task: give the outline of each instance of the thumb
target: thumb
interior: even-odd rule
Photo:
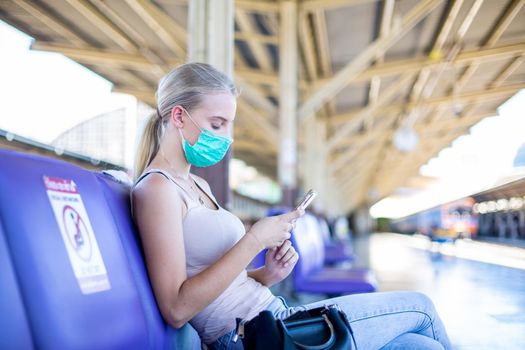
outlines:
[[[303,215],[304,215],[304,210],[300,209],[296,209],[288,213],[282,215],[282,220],[286,222],[290,222],[295,220],[299,218]]]

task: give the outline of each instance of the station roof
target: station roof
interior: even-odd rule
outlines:
[[[496,108],[525,85],[525,19],[524,0],[305,0],[297,1],[299,14],[299,100],[298,115],[300,126],[315,117],[326,129],[327,181],[343,212],[390,194],[418,173],[418,168],[483,118],[496,114]],[[154,107],[154,93],[158,79],[173,67],[185,61],[188,44],[187,26],[188,2],[181,0],[38,0],[5,0],[0,2],[0,18],[36,39],[31,49],[62,53],[114,83],[113,91],[129,93]],[[277,177],[278,134],[280,1],[235,0],[235,78],[242,91],[235,131],[234,155],[268,175]],[[411,152],[400,151],[394,140],[400,127],[409,125],[416,131],[419,141]],[[303,130],[299,129],[299,153],[307,141]]]
[[[472,195],[476,202],[492,201],[496,201],[502,199],[509,199],[513,197],[522,198],[525,191],[525,177],[523,173],[516,179],[500,185],[488,190],[483,191],[479,193]]]

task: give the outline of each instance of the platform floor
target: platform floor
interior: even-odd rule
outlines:
[[[459,241],[454,244],[432,244],[424,237],[389,234],[373,234],[369,241],[370,267],[375,271],[381,291],[396,290],[414,290],[424,292],[432,298],[446,326],[455,349],[461,350],[480,349],[488,349],[521,350],[525,349],[525,249],[471,241]]]
[[[360,265],[368,265],[375,272],[379,286],[379,291],[410,290],[424,292],[433,300],[446,326],[455,349],[460,350],[500,349],[505,350],[525,350],[525,249],[471,241],[461,241],[439,245],[430,243],[425,237],[401,235],[390,233],[372,234],[368,239],[356,240],[355,247]],[[295,304],[317,300],[321,297],[301,295],[291,303]]]

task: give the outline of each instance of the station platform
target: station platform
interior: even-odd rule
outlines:
[[[390,233],[375,233],[364,239],[355,240],[354,247],[358,260],[372,269],[376,275],[379,291],[407,290],[424,292],[432,299],[448,330],[454,349],[461,350],[499,349],[512,350],[525,349],[525,249],[481,242],[465,240],[437,245],[430,242],[426,237],[405,235]],[[323,298],[323,296],[299,295],[292,299],[292,304],[302,304]]]

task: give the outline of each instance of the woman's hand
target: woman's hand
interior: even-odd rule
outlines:
[[[276,216],[262,218],[262,219],[258,221],[252,226],[247,234],[252,236],[261,244],[261,250],[265,248],[271,248],[280,247],[284,241],[290,238],[290,232],[295,226],[295,221],[304,214],[303,210],[297,209],[288,213]]]
[[[265,281],[267,286],[270,286],[280,282],[286,278],[291,273],[299,258],[299,256],[289,240],[285,240],[281,246],[272,248],[267,250],[264,271],[265,269]]]

